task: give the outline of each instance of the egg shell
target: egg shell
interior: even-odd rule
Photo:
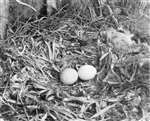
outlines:
[[[60,76],[61,83],[62,82],[65,84],[70,85],[76,82],[78,78],[78,74],[76,70],[72,68],[67,68],[63,70]]]
[[[97,71],[95,67],[91,65],[84,65],[80,67],[78,71],[79,78],[82,80],[89,80],[94,78],[97,73]]]

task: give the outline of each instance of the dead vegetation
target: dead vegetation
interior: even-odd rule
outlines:
[[[13,24],[10,24],[7,33],[7,39],[0,43],[0,120],[13,121],[150,121],[150,80],[149,76],[150,72],[150,50],[149,17],[148,10],[150,5],[143,2],[136,3],[134,0],[125,0],[99,1],[98,8],[97,8],[88,0],[87,6],[78,6],[78,3],[72,7],[62,8],[52,16],[33,19],[23,20],[18,18]],[[70,86],[62,84],[59,79],[59,75],[62,69],[68,67],[78,68],[85,63],[91,64],[96,67],[98,72],[94,80],[84,81],[78,80],[78,82]],[[82,3],[85,0],[78,0]],[[139,19],[141,16],[144,20]],[[142,29],[141,29],[143,25],[146,26]]]

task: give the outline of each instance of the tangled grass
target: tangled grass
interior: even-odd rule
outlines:
[[[17,19],[13,25],[9,25],[8,36],[6,40],[0,43],[0,120],[13,121],[150,121],[150,80],[149,76],[150,72],[150,50],[148,30],[146,29],[139,31],[135,18],[131,19],[130,8],[132,6],[125,6],[125,1],[121,0],[121,4],[109,1],[101,5],[99,15],[94,11],[94,7],[87,6],[84,10],[78,10],[75,8],[62,9],[52,16],[33,20],[23,21]],[[96,77],[94,79],[87,81],[78,80],[78,82],[72,85],[65,85],[60,81],[59,76],[61,70],[67,67],[71,67],[77,69],[85,63],[90,64],[95,66],[98,72]]]

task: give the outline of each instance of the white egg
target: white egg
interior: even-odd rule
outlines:
[[[97,73],[97,72],[96,68],[91,65],[84,65],[80,67],[78,71],[79,78],[83,80],[89,80],[94,78]]]
[[[70,85],[76,82],[78,78],[78,74],[76,70],[72,68],[67,68],[63,70],[60,76],[60,80],[65,84]]]

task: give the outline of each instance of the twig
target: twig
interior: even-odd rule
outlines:
[[[117,103],[114,104],[109,106],[103,109],[99,112],[98,112],[94,115],[91,117],[91,119],[99,116],[102,115],[107,111],[112,108],[116,106]]]
[[[32,6],[19,0],[17,0],[15,1],[22,5],[26,6],[30,8],[36,12],[38,11]]]
[[[20,96],[20,101],[23,106],[23,108],[25,115],[27,119],[27,121],[29,121],[30,120],[26,109],[24,106],[24,104]]]

